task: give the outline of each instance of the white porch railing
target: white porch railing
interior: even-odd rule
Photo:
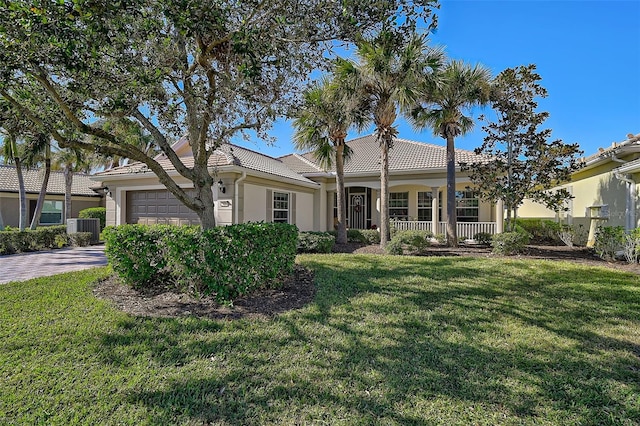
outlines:
[[[457,234],[459,238],[463,237],[472,238],[479,233],[487,233],[492,235],[496,233],[496,222],[457,222]],[[432,221],[393,221],[392,224],[397,230],[413,230],[430,231],[436,234],[446,234],[446,222],[439,222],[437,232],[433,232]]]

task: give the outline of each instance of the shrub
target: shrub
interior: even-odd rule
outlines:
[[[380,243],[380,234],[377,230],[369,229],[365,230],[355,229],[347,229],[347,241],[350,243],[360,243],[369,245],[378,244]],[[334,236],[338,236],[336,231],[331,231],[328,233]]]
[[[446,242],[446,235],[444,234],[436,234],[435,237],[436,241],[440,244],[445,244]]]
[[[479,244],[487,245],[491,244],[492,238],[492,234],[483,232],[481,232],[474,235],[473,239]]]
[[[560,242],[558,235],[561,229],[561,225],[553,220],[532,218],[517,218],[515,224],[515,232],[527,232],[530,236],[530,241],[539,244],[556,244]],[[509,229],[506,225],[504,229]]]
[[[40,227],[33,231],[29,230],[21,231],[9,228],[4,231],[0,232],[0,254],[9,254],[53,248],[59,248],[59,244],[62,239],[66,242],[66,225],[57,225],[59,226]]]
[[[77,233],[72,233],[68,235],[68,240],[70,245],[74,247],[86,247],[90,245],[92,237],[92,232],[75,232]]]
[[[397,231],[391,240],[386,247],[387,254],[398,255],[402,255],[406,251],[417,254],[424,252],[424,250],[430,246],[430,241],[433,236],[432,232],[426,231]]]
[[[640,256],[640,228],[636,228],[625,235],[624,242],[624,254],[625,258],[628,263],[637,263]]]
[[[528,234],[520,232],[507,232],[505,233],[493,235],[491,244],[494,254],[505,255],[510,255],[522,252],[524,248],[530,241]]]
[[[106,207],[94,207],[90,208],[84,209],[79,212],[78,218],[96,218],[100,220],[100,230],[104,230],[106,223]]]
[[[330,253],[335,243],[335,236],[327,232],[301,232],[298,234],[297,251],[299,253]]]
[[[625,242],[625,231],[623,226],[600,226],[596,231],[594,248],[597,255],[604,260],[613,260],[617,251],[622,250]]]
[[[115,272],[127,283],[136,288],[148,288],[172,286],[178,290],[197,295],[214,295],[218,301],[226,302],[260,288],[277,288],[294,269],[298,231],[294,225],[274,223],[249,223],[203,230],[197,227],[161,225],[150,226],[138,225],[126,225],[105,228],[106,254]]]
[[[563,243],[569,247],[573,247],[574,245],[583,246],[587,243],[587,234],[585,229],[583,225],[573,226],[566,225],[561,227],[560,231],[558,231],[558,237]]]

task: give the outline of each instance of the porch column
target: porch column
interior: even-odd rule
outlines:
[[[431,218],[432,224],[432,231],[434,235],[438,235],[438,225],[439,219],[438,215],[439,203],[439,187],[432,187],[432,220]]]
[[[496,211],[495,214],[496,229],[496,233],[499,234],[504,232],[504,208],[503,201],[504,200],[500,199],[496,202],[495,207]]]

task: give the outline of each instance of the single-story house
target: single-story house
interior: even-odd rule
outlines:
[[[15,167],[8,165],[0,165],[0,223],[6,226],[19,227],[19,185]],[[65,182],[63,173],[58,171],[51,171],[40,222],[43,225],[63,224],[65,215],[64,207]],[[79,211],[90,207],[104,206],[102,192],[91,188],[97,185],[91,180],[89,175],[77,173],[73,177],[72,194],[72,208],[71,217],[78,217]],[[27,201],[28,216],[29,224],[34,213],[44,174],[44,169],[29,169],[23,168],[23,175]]]
[[[609,148],[600,148],[599,152],[582,159],[582,167],[572,175],[571,181],[559,186],[565,188],[575,197],[567,203],[567,211],[554,212],[539,204],[526,201],[518,211],[519,217],[555,219],[572,225],[585,227],[593,232],[598,225],[609,226],[624,226],[627,231],[640,226],[640,214],[638,200],[638,182],[640,182],[640,134],[629,134],[624,141],[612,144]]]
[[[227,144],[217,149],[210,158],[209,167],[219,183],[213,187],[216,223],[221,225],[259,221],[295,223],[300,230],[326,231],[334,229],[337,214],[335,170],[324,170],[311,154],[292,154],[276,158],[239,146]],[[406,140],[397,138],[390,152],[389,183],[390,196],[389,203],[390,215],[401,228],[408,225],[440,234],[444,233],[446,207],[446,150],[444,146]],[[107,224],[141,223],[198,224],[198,216],[179,202],[159,181],[155,175],[142,163],[133,163],[96,174],[93,178],[107,188]],[[367,135],[347,142],[353,154],[345,166],[345,177],[348,227],[360,229],[376,228],[380,221],[380,182],[379,145],[374,135]],[[458,236],[471,237],[479,232],[495,233],[502,231],[503,211],[501,203],[494,205],[480,200],[471,188],[467,174],[459,172],[457,176],[457,190]],[[182,138],[172,147],[188,167],[193,164],[190,147],[186,139]],[[156,158],[176,181],[185,188],[193,188],[192,183],[179,175],[166,157],[161,155]],[[471,151],[457,150],[457,162],[472,162],[482,160]]]

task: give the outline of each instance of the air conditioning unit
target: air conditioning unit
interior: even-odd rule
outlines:
[[[99,242],[100,230],[100,223],[99,219],[95,218],[75,218],[67,220],[67,234],[75,233],[80,232],[90,232],[92,235],[91,239],[91,243],[94,244]]]

